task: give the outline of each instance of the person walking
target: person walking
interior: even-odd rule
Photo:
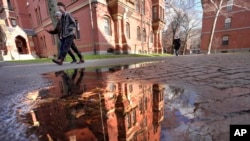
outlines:
[[[45,29],[48,33],[53,34],[57,34],[59,39],[60,39],[60,34],[61,28],[60,19],[62,15],[63,14],[59,11],[58,10],[55,14],[55,18],[57,19],[57,23],[56,27],[52,30],[49,30]],[[77,61],[72,51],[69,49],[68,53],[72,59],[72,62],[70,63],[76,63]],[[72,45],[74,48],[75,46],[75,45],[73,46],[74,42],[73,42],[71,46],[72,49]],[[61,51],[62,53],[62,48],[60,48],[59,55],[60,53]],[[79,58],[81,59],[82,57],[80,56]],[[61,46],[61,43],[58,45]],[[60,59],[59,57],[58,55],[58,59]],[[79,52],[74,52],[77,53]]]
[[[181,45],[181,41],[179,37],[177,38],[175,38],[173,42],[174,50],[175,55],[178,56],[179,54],[179,49]]]
[[[75,37],[74,32],[76,26],[75,21],[71,14],[66,11],[66,7],[63,2],[58,2],[57,5],[59,10],[62,14],[60,21],[61,26],[60,24],[61,29],[60,31],[61,47],[60,47],[61,49],[59,57],[59,59],[53,59],[52,61],[55,63],[59,65],[62,65],[65,58],[70,48],[70,46],[75,53],[76,51],[76,53],[80,59],[81,60],[77,63],[84,63],[84,60],[82,56],[75,45],[73,40],[74,40]]]

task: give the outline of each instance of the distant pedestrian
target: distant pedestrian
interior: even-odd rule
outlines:
[[[181,41],[180,38],[176,38],[175,40],[174,38],[173,44],[174,48],[174,52],[177,57],[179,54],[179,49],[181,45]]]
[[[72,50],[76,51],[78,56],[79,56],[80,60],[78,63],[84,63],[84,61],[80,53],[75,45],[73,39],[74,41],[75,36],[74,33],[75,27],[76,29],[76,24],[74,19],[71,14],[66,11],[66,7],[62,2],[58,2],[57,5],[59,10],[62,14],[60,21],[61,27],[60,37],[61,41],[61,51],[59,57],[59,59],[53,59],[52,61],[57,64],[60,65],[62,65],[65,58],[71,46]]]
[[[57,34],[59,39],[60,39],[61,25],[60,21],[62,14],[60,11],[58,11],[55,13],[55,18],[57,19],[57,23],[56,27],[52,30],[49,30],[45,29],[48,33],[53,34]],[[70,63],[76,63],[77,61],[74,55],[70,49],[69,49],[68,53],[72,59],[72,62]],[[79,57],[81,59],[82,57],[78,50],[76,49],[76,51],[73,49],[76,48],[74,43],[74,41],[71,46],[71,47],[73,50]],[[59,55],[61,51],[62,53],[61,41],[59,45],[60,47],[60,48]],[[60,59],[59,57],[61,56],[58,56],[58,59]]]

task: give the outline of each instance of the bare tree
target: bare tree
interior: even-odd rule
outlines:
[[[211,52],[212,45],[215,29],[217,22],[218,16],[221,15],[226,15],[229,13],[227,12],[226,11],[226,7],[230,7],[235,6],[240,7],[246,9],[248,9],[249,5],[249,1],[247,0],[201,0],[203,6],[204,12],[212,12],[216,15],[214,15],[213,25],[212,23],[211,33],[209,38],[208,53],[206,54],[210,54]]]
[[[174,46],[173,42],[176,36],[180,36],[175,34],[179,34],[180,30],[181,24],[183,21],[183,17],[181,13],[177,13],[175,14],[177,15],[173,16],[173,20],[170,24],[170,26],[172,33],[172,53],[173,55]]]
[[[183,35],[184,33],[184,39],[183,44],[184,42],[183,49],[184,47],[183,51],[183,55],[185,55],[187,47],[187,41],[194,36],[200,33],[194,32],[191,31],[193,30],[199,26],[201,22],[201,20],[198,20],[194,17],[198,17],[197,16],[195,12],[192,13],[188,13],[190,14],[185,13],[183,17],[184,18],[182,24],[181,23],[182,31]]]
[[[166,0],[166,8],[168,13],[166,13],[167,17],[168,29],[172,31],[172,41],[174,40],[175,36],[179,36],[180,32],[184,33],[184,38],[183,36],[184,42],[184,49],[185,51],[187,41],[189,38],[190,37],[194,36],[189,34],[194,28],[199,26],[201,22],[200,23],[201,19],[197,19],[196,17],[200,17],[193,13],[197,13],[197,11],[195,11],[195,7],[200,3],[195,0]],[[173,43],[172,45],[172,54],[173,52]]]

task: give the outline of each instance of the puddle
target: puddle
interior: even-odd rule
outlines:
[[[146,141],[170,141],[187,140],[198,141],[202,140],[211,141],[211,136],[209,130],[204,131],[200,125],[192,125],[193,121],[200,121],[199,117],[203,112],[197,109],[196,101],[197,101],[197,94],[192,89],[172,86],[165,84],[151,83],[150,81],[136,80],[109,80],[109,74],[125,69],[129,69],[143,66],[147,64],[136,64],[134,65],[126,65],[110,67],[92,68],[80,68],[67,70],[44,74],[44,77],[51,81],[50,85],[31,92],[27,93],[24,100],[19,105],[25,105],[25,110],[20,110],[22,117],[20,121],[25,123],[26,128],[21,128],[26,131],[22,137],[28,140],[51,141],[118,141],[122,140],[135,141],[143,140]]]
[[[30,111],[26,114],[26,118],[32,128],[27,131],[28,136],[36,136],[38,140],[49,141],[53,140],[86,141],[105,141],[134,140],[160,140],[161,124],[164,118],[164,87],[161,85],[143,81],[116,81],[108,80],[109,74],[124,69],[132,68],[128,65],[108,68],[89,69],[81,68],[68,70],[45,74],[45,77],[51,80],[51,86],[27,94],[27,99],[31,102]]]
[[[181,140],[186,141],[212,141],[213,139],[212,134],[210,129],[208,129],[207,123],[204,122],[200,119],[204,119],[205,115],[204,116],[204,111],[198,109],[198,106],[196,102],[199,101],[199,97],[195,90],[194,91],[191,87],[187,87],[181,86],[183,87],[165,85],[165,89],[164,94],[165,97],[164,102],[165,102],[164,109],[165,107],[164,119],[162,123],[161,140],[164,141],[177,141]]]

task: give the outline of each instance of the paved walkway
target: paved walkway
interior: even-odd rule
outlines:
[[[219,55],[210,55],[188,56],[176,57],[168,58],[158,64],[154,64],[132,70],[125,70],[122,72],[117,72],[112,79],[125,79],[130,80],[143,79],[158,83],[162,83],[166,85],[165,105],[165,124],[163,124],[163,130],[166,129],[173,135],[168,140],[186,140],[199,141],[203,140],[208,141],[212,140],[219,141],[224,141],[229,140],[229,125],[234,124],[250,124],[250,54],[221,54]]]

